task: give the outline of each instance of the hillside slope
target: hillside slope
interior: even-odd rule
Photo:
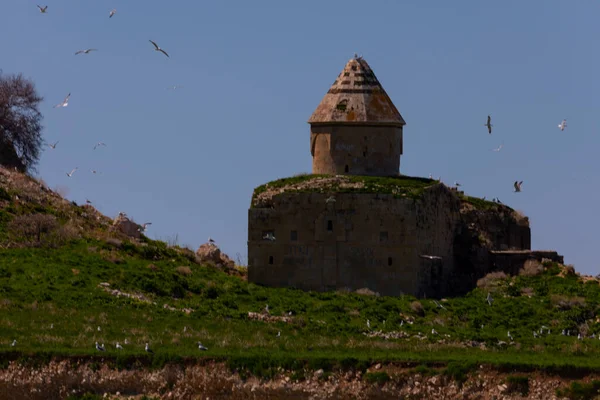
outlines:
[[[376,362],[457,363],[471,369],[474,362],[516,368],[597,370],[600,366],[599,280],[577,275],[572,268],[550,262],[529,264],[519,276],[490,275],[480,281],[479,287],[463,297],[441,300],[382,297],[368,291],[319,293],[261,287],[227,273],[213,265],[200,265],[193,252],[143,238],[135,240],[111,229],[112,221],[89,206],[78,206],[45,189],[35,180],[13,172],[0,170],[0,318],[0,358],[5,366],[9,360],[37,359],[46,360],[51,356],[97,358],[123,366],[144,365],[160,366],[173,360],[205,358],[226,361],[231,370],[271,377],[280,366],[289,370],[351,368],[363,369]],[[22,221],[44,215],[53,217],[51,227],[31,231]],[[104,344],[107,351],[99,353],[94,343]],[[198,340],[208,347],[208,351],[198,351]],[[147,342],[155,354],[143,351]],[[486,300],[488,292],[494,299],[490,306]],[[118,341],[124,350],[114,348]]]

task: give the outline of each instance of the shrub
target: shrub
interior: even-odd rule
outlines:
[[[176,271],[180,274],[186,276],[192,275],[192,271],[190,267],[188,266],[180,266],[176,268]]]
[[[523,396],[527,396],[529,392],[529,377],[525,376],[509,375],[506,381],[509,393],[519,393]]]
[[[482,288],[489,288],[498,286],[501,281],[507,278],[506,272],[499,271],[489,273],[482,278],[477,281],[477,287]]]
[[[523,267],[519,272],[519,275],[524,276],[535,276],[540,275],[543,271],[544,267],[543,266],[539,261],[535,260],[526,260],[526,261]]]
[[[528,287],[524,288],[522,288],[520,292],[522,294],[520,295],[531,297],[534,295],[534,291],[532,288]]]
[[[410,305],[411,310],[416,314],[420,316],[424,316],[425,315],[425,311],[422,305],[419,301],[413,301]]]
[[[551,301],[558,309],[563,311],[570,310],[575,307],[585,307],[586,305],[585,298],[576,296],[571,297],[563,295],[551,295]]]
[[[27,214],[17,216],[10,221],[8,227],[9,232],[14,235],[16,239],[25,244],[33,246],[41,246],[51,233],[55,232],[60,226],[55,216],[46,214]]]

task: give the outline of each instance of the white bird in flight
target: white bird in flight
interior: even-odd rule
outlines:
[[[48,6],[47,5],[43,7],[42,7],[38,5],[37,6],[40,11],[40,13],[46,13],[47,11]]]
[[[143,224],[142,224],[140,228],[138,228],[138,231],[142,232],[146,232],[148,226],[152,224],[151,222],[147,222]]]
[[[58,141],[53,144],[48,144],[48,145],[51,149],[55,149],[57,144],[60,142]]]
[[[500,145],[500,146],[494,149],[492,149],[492,151],[497,152],[498,152],[503,148],[503,144]]]
[[[102,146],[106,146],[106,144],[102,142],[98,142],[97,145],[96,143],[93,149],[95,150],[97,147]]]
[[[109,18],[111,18],[115,15],[117,11],[116,9],[112,9],[109,14]]]
[[[262,239],[266,240],[275,241],[276,239],[273,233],[270,232],[268,233],[262,237],[264,238]]]
[[[68,177],[71,177],[76,170],[78,170],[78,167],[74,168],[73,171],[72,169],[70,173],[66,173]]]
[[[75,52],[75,55],[81,54],[82,53],[87,54],[91,52],[92,51],[97,51],[97,49],[93,48],[88,48],[90,49],[78,50],[79,51]]]
[[[488,133],[491,134],[492,132],[492,127],[493,125],[491,123],[491,117],[492,116],[488,115],[486,124],[484,124],[488,129]]]
[[[514,192],[521,192],[521,186],[523,183],[523,181],[515,181],[514,184]]]
[[[183,88],[183,86],[178,85],[175,85],[168,87],[167,90],[175,90],[179,88]]]
[[[170,58],[168,54],[155,43],[154,41],[150,40],[149,40],[155,47],[155,51],[157,51],[161,52],[166,55],[166,56]]]
[[[67,107],[68,106],[68,102],[71,94],[69,93],[62,102],[54,106],[53,108],[63,107]]]
[[[558,129],[559,127],[561,131],[565,131],[564,130],[567,126],[567,124],[566,119],[563,119],[561,123],[558,125]]]

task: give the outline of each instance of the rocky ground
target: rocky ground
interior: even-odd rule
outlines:
[[[296,381],[291,373],[283,372],[273,380],[263,381],[255,378],[241,379],[238,374],[232,374],[224,364],[212,362],[185,366],[169,365],[159,370],[127,370],[119,371],[87,362],[54,361],[36,370],[13,362],[0,371],[0,397],[7,400],[18,399],[63,399],[73,395],[93,393],[108,399],[141,399],[144,395],[156,399],[315,399],[499,399],[557,399],[556,388],[569,386],[569,379],[537,372],[516,375],[529,376],[529,394],[524,396],[506,383],[508,375],[482,366],[477,371],[470,374],[468,380],[462,385],[444,375],[426,376],[412,372],[406,367],[376,364],[369,371],[386,372],[392,379],[384,384],[366,383],[361,373],[349,372],[326,374],[321,370],[308,374],[309,378],[302,381]],[[582,379],[588,381],[595,377],[588,376]]]

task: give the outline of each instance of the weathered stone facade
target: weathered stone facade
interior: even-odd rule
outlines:
[[[397,197],[389,194],[351,193],[335,193],[335,202],[325,202],[331,193],[287,192],[275,195],[269,208],[251,208],[249,212],[249,280],[270,286],[287,287],[318,291],[367,288],[383,295],[412,294],[421,297],[433,297],[449,295],[467,290],[484,274],[494,269],[495,254],[491,250],[529,250],[530,231],[527,220],[518,221],[509,207],[484,213],[469,210],[455,191],[442,184],[435,184],[425,190],[421,198]],[[531,252],[519,252],[521,265],[529,256]],[[473,222],[473,213],[477,213],[483,225]],[[264,239],[271,232],[276,240]],[[513,269],[513,264],[503,261],[503,265]]]
[[[384,295],[411,294],[420,297],[437,297],[463,293],[473,288],[479,278],[494,270],[516,271],[530,258],[538,259],[547,258],[562,262],[562,258],[555,252],[530,252],[531,237],[528,219],[506,206],[481,200],[471,201],[461,193],[436,181],[428,180],[415,192],[396,187],[393,178],[368,178],[381,180],[387,192],[377,193],[367,187],[374,182],[348,182],[340,184],[338,176],[315,181],[312,187],[304,183],[288,189],[280,188],[254,196],[248,223],[248,281],[270,286],[289,287],[317,291],[366,288]],[[311,153],[313,157],[313,174],[338,175],[345,179],[350,175],[387,177],[399,175],[404,121],[364,60],[357,58],[349,61],[309,120],[311,127]]]

